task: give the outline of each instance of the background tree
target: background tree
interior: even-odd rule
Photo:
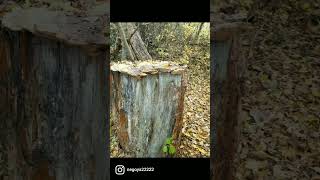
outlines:
[[[192,54],[192,52],[199,50],[199,51],[206,52],[209,48],[208,44],[209,42],[209,23],[122,23],[128,43],[131,48],[136,60],[151,59],[164,60],[175,61],[184,64],[188,64],[189,61],[196,64],[201,62],[196,60]],[[129,55],[125,55],[128,57],[121,57],[121,53],[126,52],[126,48],[119,48],[119,41],[116,39],[121,39],[117,27],[113,24],[111,27],[111,60],[130,59]]]
[[[140,35],[139,28],[137,27],[132,23],[116,23],[117,33],[117,35],[121,38],[115,37],[113,38],[114,42],[115,42],[117,38],[121,40],[121,45],[122,43],[121,50],[121,59],[124,60],[128,60],[128,59],[132,61],[137,60],[151,60],[152,58],[148,51],[146,46]],[[119,53],[120,47],[119,49],[119,45],[116,45],[116,46],[112,52],[112,54],[116,54],[113,56],[118,56],[120,55],[114,53]]]

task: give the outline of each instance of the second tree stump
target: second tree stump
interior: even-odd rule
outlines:
[[[134,157],[161,157],[161,149],[167,138],[173,137],[176,143],[179,144],[182,125],[184,94],[186,86],[185,71],[186,67],[171,62],[159,61],[146,61],[137,63],[125,62],[115,63],[111,65],[112,81],[112,118],[117,127],[117,133],[120,145],[123,149]]]

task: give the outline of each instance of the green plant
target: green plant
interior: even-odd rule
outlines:
[[[164,145],[163,146],[162,151],[165,155],[169,156],[168,155],[172,156],[176,153],[176,149],[174,145],[173,144],[173,138],[171,137],[169,138],[167,138]]]

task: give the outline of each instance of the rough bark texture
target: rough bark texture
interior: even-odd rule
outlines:
[[[214,24],[211,30],[211,53],[213,70],[211,73],[211,86],[213,90],[211,96],[213,104],[211,111],[213,114],[213,120],[211,124],[211,153],[212,151],[211,164],[212,168],[211,173],[211,179],[218,180],[231,180],[235,179],[235,169],[233,161],[237,151],[239,131],[240,129],[239,114],[241,91],[241,79],[245,64],[245,60],[240,58],[239,54],[240,50],[239,39],[239,33],[241,30],[237,24],[228,24]]]
[[[203,27],[204,23],[205,22],[202,22],[199,27],[196,34],[195,35],[193,39],[193,44],[197,44],[199,40],[200,33]]]
[[[154,67],[150,68],[139,68],[142,66],[137,66],[137,68],[132,68],[125,66],[126,71],[112,65],[111,70],[113,78],[112,99],[112,112],[113,118],[118,126],[118,136],[121,146],[134,157],[161,157],[161,149],[166,139],[173,136],[177,144],[179,144],[180,135],[182,127],[182,121],[184,94],[186,86],[184,71],[181,67],[175,66],[163,66],[163,69]],[[130,73],[137,70],[146,74],[143,78]],[[178,68],[182,69],[177,73],[173,72]],[[128,73],[128,68],[130,69]]]
[[[134,61],[135,57],[134,59],[134,55],[131,49],[131,48],[128,43],[124,30],[121,24],[122,23],[116,23],[120,37],[122,42],[123,52],[124,55],[128,54],[128,57],[129,55],[131,61]],[[124,59],[125,56],[121,57]]]
[[[91,41],[94,45],[94,54],[83,50],[87,45],[82,41],[68,41],[68,38],[59,38],[55,35],[46,36],[52,33],[49,28],[47,32],[33,31],[16,22],[5,21],[8,27],[0,27],[0,107],[1,111],[0,118],[1,146],[5,157],[3,170],[5,174],[0,174],[0,179],[21,180],[67,180],[71,179],[88,180],[104,180],[109,179],[108,171],[109,167],[108,160],[108,146],[107,139],[109,135],[106,117],[108,107],[107,100],[108,95],[107,82],[108,67],[105,59],[109,57],[107,43]],[[12,28],[8,23],[16,24],[20,28]],[[64,33],[59,30],[60,36]],[[37,22],[33,21],[35,27]],[[19,13],[15,16],[20,17]]]

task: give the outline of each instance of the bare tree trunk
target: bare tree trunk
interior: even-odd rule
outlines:
[[[127,37],[121,24],[122,23],[116,23],[120,36],[120,37],[122,41],[122,51],[123,55],[122,56],[122,60],[126,60],[125,59],[127,53],[128,55],[130,59],[130,60],[134,61],[135,60],[134,56],[132,52],[132,50],[128,43]]]
[[[127,37],[129,37],[129,39],[128,41],[130,45],[137,60],[152,60],[152,58],[147,49],[145,44],[142,39],[140,35],[140,32],[138,31],[136,26],[132,23],[125,23]]]
[[[204,22],[202,22],[199,27],[197,32],[193,39],[194,39],[193,42],[193,44],[198,44],[199,38],[199,36],[204,24]]]

